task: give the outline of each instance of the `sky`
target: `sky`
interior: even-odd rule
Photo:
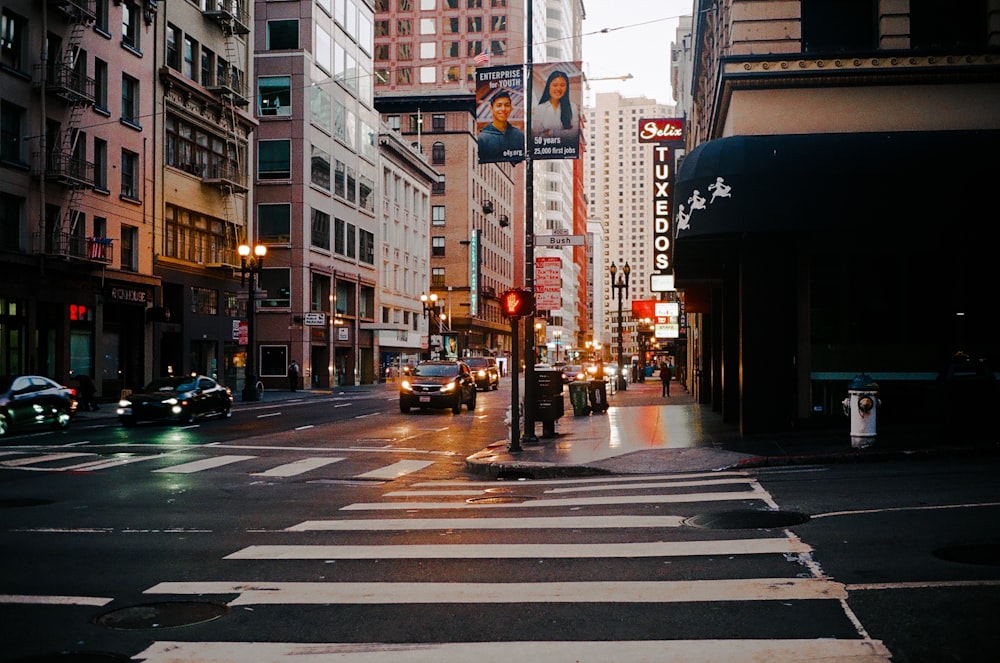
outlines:
[[[646,97],[663,104],[674,104],[669,78],[670,45],[675,39],[678,17],[693,14],[694,0],[584,0],[586,17],[583,23],[583,70],[590,82],[590,92],[583,94],[586,106],[598,92],[618,92],[626,97]],[[632,73],[633,79],[625,81],[619,80],[596,81],[597,78],[619,77]]]

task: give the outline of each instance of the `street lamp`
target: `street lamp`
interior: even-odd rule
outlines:
[[[257,287],[267,251],[266,247],[262,245],[251,246],[247,244],[241,244],[238,248],[238,252],[241,257],[241,285],[248,284],[247,315],[247,352],[245,366],[245,382],[242,394],[242,401],[258,401],[260,396],[256,386],[257,381],[254,369],[255,343],[254,337]]]
[[[611,286],[617,291],[618,307],[618,328],[617,332],[618,348],[618,387],[622,390],[627,390],[627,380],[624,374],[623,340],[622,321],[622,290],[628,291],[629,283],[630,267],[627,262],[623,266],[621,274],[617,274],[618,270],[616,265],[613,261],[609,269],[611,276]]]
[[[430,325],[431,316],[439,306],[443,306],[443,302],[439,302],[438,294],[421,294],[420,299],[422,303],[424,315],[428,320]],[[443,330],[444,314],[438,311],[439,335],[442,339],[443,344]]]

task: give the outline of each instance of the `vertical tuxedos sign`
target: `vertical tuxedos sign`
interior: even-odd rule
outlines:
[[[651,290],[658,291],[656,284],[664,282],[664,277],[673,273],[673,226],[672,222],[673,146],[683,146],[684,120],[675,118],[661,118],[659,119],[640,119],[638,127],[638,142],[653,144],[653,269],[651,273]]]

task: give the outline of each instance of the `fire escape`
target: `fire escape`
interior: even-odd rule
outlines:
[[[248,141],[241,139],[238,110],[249,106],[246,73],[237,65],[245,60],[240,56],[247,52],[248,45],[237,37],[250,34],[250,22],[245,0],[206,0],[202,14],[216,23],[225,37],[225,61],[217,63],[215,80],[206,86],[216,97],[221,105],[226,158],[205,169],[202,174],[203,182],[217,187],[224,202],[226,234],[226,244],[221,261],[207,266],[234,268],[240,264],[235,251],[237,245],[247,238],[247,224],[242,218],[237,196],[248,192],[246,168],[244,162]]]
[[[46,98],[59,105],[51,109],[50,115],[56,117],[63,111],[63,122],[46,127],[46,146],[44,152],[35,153],[36,174],[47,183],[57,186],[64,192],[64,202],[57,217],[43,219],[39,226],[42,230],[35,234],[35,251],[44,254],[105,264],[110,263],[111,239],[86,237],[81,202],[84,192],[95,185],[95,164],[86,159],[86,143],[81,138],[80,125],[86,112],[95,103],[95,80],[87,76],[85,59],[80,57],[80,45],[86,29],[95,22],[94,0],[47,0],[48,7],[68,22],[69,27],[58,52],[46,50],[41,64],[36,65],[34,83]],[[42,47],[52,49],[52,44]]]

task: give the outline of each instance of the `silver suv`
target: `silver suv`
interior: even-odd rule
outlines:
[[[469,366],[473,373],[477,388],[483,390],[497,390],[499,387],[500,377],[500,373],[498,365],[494,357],[481,356],[483,357],[468,357],[464,359],[465,363]]]

